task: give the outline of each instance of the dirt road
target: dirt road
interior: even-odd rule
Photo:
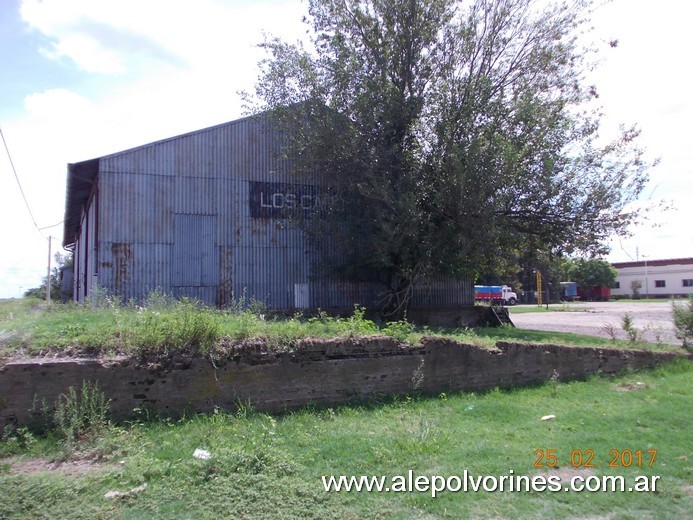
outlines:
[[[634,326],[642,331],[646,341],[680,345],[680,341],[676,339],[672,319],[672,304],[668,302],[592,302],[549,305],[555,312],[513,313],[513,308],[509,307],[511,319],[517,327],[535,330],[569,332],[610,338],[607,328],[610,324],[619,339],[628,339],[622,328],[622,319],[627,312],[634,318]]]

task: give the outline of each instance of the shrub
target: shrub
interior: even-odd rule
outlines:
[[[600,330],[606,334],[611,340],[612,343],[616,343],[617,335],[615,326],[611,323],[606,323],[604,324]]]
[[[407,342],[415,331],[415,327],[412,323],[408,322],[405,315],[403,319],[386,323],[388,324],[380,331],[385,335],[390,336],[401,342]]]
[[[684,348],[689,349],[691,348],[690,340],[693,339],[693,296],[690,296],[687,302],[682,304],[672,303],[673,320],[676,331],[676,337],[681,340]]]
[[[9,424],[4,428],[0,444],[0,457],[9,456],[19,454],[30,449],[35,440],[33,433],[26,427],[22,427],[18,428],[13,425]]]
[[[630,343],[636,343],[640,338],[640,331],[634,325],[634,321],[632,315],[626,312],[622,318],[622,328],[626,334]]]
[[[632,280],[630,285],[632,293],[632,298],[635,299],[639,299],[640,297],[640,290],[642,287],[642,282],[639,280]]]
[[[378,329],[374,322],[365,318],[366,309],[360,305],[356,304],[352,315],[346,319],[342,320],[338,320],[343,333],[344,334],[350,337],[359,337],[371,334],[377,333]]]

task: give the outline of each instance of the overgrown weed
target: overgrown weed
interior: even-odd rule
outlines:
[[[622,318],[621,323],[623,331],[625,332],[629,342],[632,344],[634,344],[641,340],[641,331],[634,326],[634,321],[633,316],[629,313],[625,313]]]
[[[346,318],[337,319],[335,322],[337,325],[338,329],[341,329],[343,335],[350,337],[358,337],[378,333],[378,328],[374,322],[365,318],[366,308],[357,304],[356,303],[352,314]]]
[[[676,333],[676,337],[682,341],[683,348],[693,352],[693,295],[688,298],[687,302],[682,304],[672,303],[672,315]]]
[[[231,340],[260,339],[272,350],[291,349],[298,339],[309,337],[339,337],[356,338],[379,333],[413,345],[418,344],[424,336],[442,336],[483,348],[494,348],[496,340],[502,340],[597,346],[607,345],[607,340],[592,337],[508,328],[437,328],[417,327],[405,319],[378,324],[366,317],[366,308],[355,306],[353,313],[347,317],[332,316],[322,311],[312,316],[306,316],[299,312],[289,317],[269,313],[262,302],[242,295],[222,310],[206,307],[194,300],[186,298],[177,299],[159,289],[154,290],[141,302],[127,301],[96,287],[86,305],[53,303],[48,307],[33,299],[0,302],[0,354],[5,358],[15,355],[73,355],[86,356],[127,355],[136,360],[151,361],[210,356],[215,359],[225,353],[223,338]],[[628,325],[631,334],[629,343],[615,339],[615,329],[611,338],[613,346],[631,348],[637,342],[638,347],[664,350],[668,346],[642,343],[640,331],[630,321]]]
[[[4,427],[0,441],[0,457],[10,456],[26,452],[31,450],[36,440],[34,433],[27,427],[17,427],[13,424],[9,424]]]
[[[56,402],[54,417],[56,429],[62,439],[65,449],[69,452],[73,452],[78,448],[93,447],[104,434],[109,426],[108,415],[110,407],[110,402],[99,388],[97,383],[93,383],[89,381],[84,381],[79,392],[73,387],[69,387],[68,394],[59,396]]]
[[[406,314],[402,319],[395,321],[388,322],[380,331],[383,334],[394,338],[401,342],[411,343],[412,337],[416,330],[415,325],[407,321]]]
[[[170,304],[167,309],[152,310],[146,309],[138,313],[128,343],[136,348],[134,354],[141,359],[150,359],[169,358],[184,354],[192,356],[208,354],[220,337],[219,319],[215,311],[202,306],[196,301],[184,297]]]

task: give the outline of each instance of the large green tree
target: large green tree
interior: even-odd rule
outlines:
[[[578,43],[578,36],[587,26],[590,4],[587,0],[550,4],[528,0],[309,0],[308,17],[312,44],[291,44],[272,38],[264,43],[269,57],[262,62],[253,109],[270,113],[274,124],[285,133],[286,151],[296,171],[323,185],[321,216],[302,222],[333,272],[358,280],[380,280],[387,288],[382,305],[391,309],[405,309],[413,283],[422,277],[475,275],[493,270],[509,251],[541,251],[553,255],[568,252],[599,253],[609,235],[622,232],[639,214],[628,209],[647,181],[647,166],[636,143],[638,132],[631,127],[609,144],[598,144],[600,113],[592,108],[596,89],[584,82],[591,54]]]
[[[579,258],[575,259],[566,260],[563,265],[563,273],[565,281],[575,281],[578,286],[587,289],[600,286],[613,287],[618,274],[617,270],[608,262],[604,260],[596,258],[592,259]]]

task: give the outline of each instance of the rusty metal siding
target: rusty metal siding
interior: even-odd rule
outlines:
[[[98,244],[96,239],[97,235],[96,222],[96,201],[94,193],[89,202],[86,217],[86,230],[87,240],[85,245],[87,250],[86,255],[85,283],[87,296],[93,293],[94,289],[98,284],[98,272],[96,262],[98,255],[96,249]]]
[[[219,258],[216,248],[216,215],[194,215],[177,213],[174,218],[175,238],[174,238],[171,281],[172,287],[214,287],[218,285]]]
[[[412,308],[439,307],[449,307],[469,304],[469,299],[473,305],[473,285],[469,279],[462,280],[449,278],[441,280],[425,281],[415,285],[412,296]]]
[[[320,280],[318,281],[311,281],[309,285],[309,291],[310,297],[309,306],[315,308],[319,308],[327,310],[334,309],[345,310],[352,309],[355,303],[368,308],[375,308],[380,300],[380,294],[382,291],[382,286],[374,283],[358,283],[343,281]]]
[[[382,284],[372,283],[358,283],[338,281],[322,280],[318,281],[311,281],[309,285],[310,297],[310,306],[326,309],[351,309],[355,303],[371,308],[378,307],[382,302],[385,288]],[[470,305],[474,303],[473,284],[470,279],[462,279],[446,278],[441,280],[421,281],[415,284],[412,290],[412,297],[410,305],[413,308],[444,307],[452,307],[464,305]]]
[[[170,176],[174,175],[173,166],[175,159],[172,148],[166,142],[162,142],[144,146],[134,149],[114,154],[101,158],[100,163],[100,175],[105,172],[134,173],[140,175],[166,175]]]
[[[240,228],[236,225],[239,200],[239,195],[235,190],[236,182],[230,179],[216,179],[214,198],[215,198],[214,205],[219,216],[217,223],[217,243],[219,247],[232,247],[237,245],[237,240],[240,235]]]
[[[293,295],[289,289],[297,281],[307,281],[307,265],[296,265],[303,248],[301,233],[275,221],[253,222],[248,220],[248,180],[279,180],[280,171],[285,171],[279,160],[279,149],[272,149],[275,138],[253,119],[245,119],[104,157],[100,162],[100,174],[104,196],[101,208],[101,255],[102,282],[124,297],[142,298],[148,290],[159,287],[179,295],[197,297],[210,304],[226,304],[243,293],[262,299],[272,306],[288,306]],[[205,235],[204,260],[180,252],[200,250],[199,236]],[[191,215],[189,223],[177,231],[176,215]],[[155,253],[166,258],[153,261],[141,256]],[[146,251],[148,246],[158,247],[158,251]],[[199,215],[217,215],[205,219]]]
[[[100,235],[103,240],[110,242],[153,243],[173,243],[173,213],[171,203],[174,191],[174,179],[166,176],[109,171],[100,173]]]
[[[124,242],[108,242],[100,241],[100,267],[99,284],[126,301],[133,298],[139,300],[155,289],[168,290],[170,286],[170,262],[172,245],[164,244],[143,244]]]
[[[82,302],[84,298],[83,291],[83,282],[82,284],[83,272],[84,254],[83,247],[84,245],[81,233],[76,234],[74,254],[74,269],[73,290],[74,288],[73,296],[76,301]],[[83,223],[83,216],[81,221]]]
[[[217,199],[215,195],[217,190],[218,183],[218,179],[205,178],[186,176],[177,176],[175,179],[175,195],[174,199],[176,204],[175,211],[182,214],[217,214]]]
[[[233,248],[233,287],[236,298],[243,297],[264,302],[270,308],[289,309],[295,306],[295,285],[309,282],[310,266],[305,252],[306,248],[302,232],[285,219],[251,218],[250,187],[252,182],[277,182],[295,180],[290,178],[286,162],[282,159],[276,135],[261,122],[245,120],[243,131],[229,135],[234,153],[230,161],[231,182],[220,191],[232,200],[229,223],[232,227],[223,236]]]
[[[215,305],[215,300],[217,291],[216,287],[195,286],[187,287],[179,287],[175,286],[168,292],[177,298],[186,297],[206,304],[211,306]]]
[[[98,205],[96,203],[96,191],[88,200],[86,208],[83,208],[80,224],[80,230],[76,237],[74,253],[75,257],[73,266],[74,272],[73,282],[74,298],[78,301],[83,301],[91,294],[98,283],[98,267],[97,263],[98,255],[97,229],[96,224],[97,220],[96,215]]]
[[[191,296],[211,305],[228,305],[233,298],[256,298],[272,308],[289,309],[297,305],[327,308],[351,308],[355,303],[373,307],[382,288],[374,285],[311,280],[310,254],[302,232],[286,219],[251,216],[251,183],[274,183],[278,186],[294,183],[309,184],[305,179],[292,178],[287,162],[282,157],[278,137],[261,119],[247,118],[103,157],[99,161],[99,181],[98,256],[99,283],[126,298],[143,299],[149,291],[159,288],[178,296]],[[470,282],[441,283],[415,290],[415,305],[449,305],[474,302]]]
[[[74,288],[74,296],[77,301],[83,302],[85,297],[86,277],[85,273],[86,263],[86,256],[87,252],[86,245],[86,232],[84,234],[86,218],[86,212],[83,212],[80,226],[80,230],[75,245],[75,265]]]

